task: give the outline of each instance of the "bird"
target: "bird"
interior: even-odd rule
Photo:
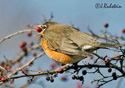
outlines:
[[[71,26],[62,24],[55,22],[46,22],[42,25],[37,25],[37,27],[42,29],[42,31],[37,35],[42,35],[41,42],[42,47],[44,51],[48,56],[49,57],[55,61],[64,64],[70,64],[77,63],[83,59],[88,58],[86,57],[92,56],[92,52],[98,49],[103,48],[109,47],[116,48],[120,45],[114,44],[104,43],[85,33],[80,31],[76,28]]]

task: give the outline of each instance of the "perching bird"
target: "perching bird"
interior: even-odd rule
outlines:
[[[117,45],[104,43],[100,41],[99,41],[91,36],[88,35],[82,32],[81,32],[75,28],[71,26],[67,25],[63,25],[56,22],[47,22],[42,25],[36,25],[42,29],[42,33],[41,31],[38,35],[42,35],[41,43],[44,50],[47,55],[52,59],[58,62],[65,64],[71,64],[77,62],[78,62],[83,59],[92,55],[90,54],[95,50],[100,49],[98,48],[113,47],[115,48],[119,46]]]

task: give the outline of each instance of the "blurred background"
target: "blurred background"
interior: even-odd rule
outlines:
[[[108,31],[114,35],[122,35],[121,29],[125,28],[125,17],[124,19],[125,13],[125,6],[124,8],[125,1],[117,0],[88,0],[37,0],[0,0],[0,40],[6,36],[15,32],[28,29],[26,25],[29,24],[33,25],[42,24],[43,16],[47,19],[49,19],[52,11],[54,17],[52,20],[60,23],[69,25],[74,24],[74,26],[79,28],[80,30],[84,32],[88,32],[88,27],[94,32],[97,34],[101,34],[100,31],[105,29],[103,25],[107,22],[109,24]],[[34,41],[35,43],[36,39],[34,38],[28,38],[25,32],[24,34],[20,34],[11,38],[11,39],[6,40],[1,44],[0,45],[0,61],[4,61],[5,59],[3,58],[4,54],[8,59],[15,59],[17,55],[21,52],[19,46],[22,41],[28,41],[26,42]],[[66,82],[60,81],[59,77],[64,76],[66,75],[64,74],[56,78],[54,83],[46,82],[45,77],[41,77],[33,84],[26,88],[35,88],[33,87],[41,88],[41,84],[45,85],[45,88],[72,88],[76,88],[77,82],[79,81],[75,81],[71,79],[71,76],[69,76],[67,81]],[[40,58],[35,61],[33,66],[32,69],[36,69],[41,68],[42,70],[46,70],[50,68],[50,64],[54,62],[47,56],[45,54],[44,56]],[[90,81],[91,80],[101,77],[99,75],[95,75],[95,77],[92,73],[91,75],[86,75],[84,85],[86,85],[90,87],[90,88],[94,88],[96,84],[91,84]],[[98,9],[94,6],[98,3],[100,4],[104,3],[111,4],[115,4],[119,6],[122,6],[122,8],[98,8]],[[16,79],[15,82],[14,86],[18,88],[22,85],[27,82],[26,78],[22,78],[20,79]],[[117,81],[113,81],[103,86],[102,88],[107,88],[111,87],[113,88],[117,85]],[[103,52],[103,50],[100,50],[100,55],[104,56],[108,54],[109,56],[113,56],[114,54],[115,53]],[[121,84],[121,88],[123,88],[123,86],[125,81],[124,80]],[[33,34],[36,36],[37,32]],[[33,57],[29,57],[30,60]],[[106,70],[102,70],[103,73]],[[27,57],[24,58],[27,60]],[[86,59],[86,61],[88,60],[90,59]],[[111,75],[111,74],[112,73],[108,74]]]

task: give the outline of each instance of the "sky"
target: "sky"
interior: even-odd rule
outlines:
[[[36,25],[37,24],[42,24],[42,22],[43,16],[47,18],[47,20],[50,16],[51,12],[53,13],[54,17],[52,20],[58,22],[62,24],[66,24],[71,25],[71,23],[73,23],[75,27],[79,27],[82,32],[88,32],[88,27],[93,31],[98,34],[100,34],[100,30],[104,30],[103,24],[108,23],[109,25],[108,31],[115,35],[122,35],[121,31],[125,26],[125,17],[124,19],[125,13],[125,9],[124,4],[125,6],[125,1],[121,0],[94,0],[45,0],[0,0],[0,40],[6,36],[15,32],[22,30],[29,29],[25,26],[28,24]],[[32,41],[30,40],[35,41],[31,38],[27,38],[24,33],[24,35],[19,35],[11,39],[7,40],[0,45],[0,61],[2,60],[3,56],[4,55],[5,55],[11,59],[15,58],[16,55],[20,53],[19,45],[23,40]],[[47,84],[47,88],[58,88],[69,87],[69,83],[73,85],[70,85],[71,88],[75,88],[75,84],[76,82],[71,80],[70,78],[68,82],[62,82],[57,79],[55,83],[45,83]],[[121,8],[97,8],[95,7],[99,4],[100,5],[105,4],[110,5],[110,4],[114,5],[121,6]],[[44,66],[48,66],[52,61],[46,55],[42,57],[47,59],[46,60],[42,62]],[[110,87],[115,87],[117,82],[112,81],[112,85],[108,84],[101,88]],[[89,80],[91,80],[92,75],[90,76],[86,76],[86,84],[89,84],[91,87]],[[36,88],[40,88],[40,86],[34,84],[29,87],[29,88],[33,88],[36,86],[38,87]],[[42,61],[43,60],[39,60],[34,62],[37,63],[41,65],[42,64],[38,61]],[[21,79],[21,80],[23,84],[23,79]],[[18,81],[17,84],[21,84]],[[107,53],[105,52],[105,54],[109,54]],[[103,55],[104,53],[100,54]],[[123,84],[122,82],[121,87]]]

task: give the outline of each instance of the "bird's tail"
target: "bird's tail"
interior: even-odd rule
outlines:
[[[108,47],[117,48],[121,46],[125,46],[122,44],[113,44],[105,43],[101,43],[99,47]]]

